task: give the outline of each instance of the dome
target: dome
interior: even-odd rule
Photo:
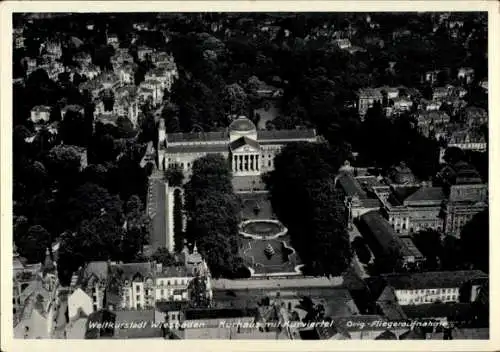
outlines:
[[[396,183],[401,184],[415,183],[415,178],[412,172],[406,165],[403,161],[399,166],[394,167],[393,172],[393,179]]]
[[[256,126],[255,125],[251,120],[246,117],[242,116],[241,116],[236,119],[230,124],[229,129],[232,132],[240,132],[244,133],[251,132],[256,130]]]

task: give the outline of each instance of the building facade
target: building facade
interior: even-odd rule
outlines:
[[[227,130],[218,132],[182,133],[166,134],[164,122],[160,120],[158,152],[159,170],[165,170],[172,166],[179,166],[186,175],[190,175],[194,160],[208,154],[221,154],[227,159],[234,176],[257,176],[274,169],[274,156],[289,142],[317,142],[317,137],[314,130],[289,130],[271,131],[257,130],[253,122],[246,117],[240,116],[233,121]]]

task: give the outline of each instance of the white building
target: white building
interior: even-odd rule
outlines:
[[[195,159],[211,153],[220,154],[231,161],[231,168],[234,176],[257,176],[274,168],[274,156],[289,142],[317,142],[316,130],[281,130],[277,131],[257,130],[253,122],[244,116],[240,116],[234,120],[226,131],[217,132],[183,133],[166,134],[164,122],[160,121],[158,150],[160,170],[166,170],[169,166],[179,165],[185,173],[189,175]]]
[[[484,283],[488,276],[483,272],[476,270],[470,271],[429,272],[421,273],[399,274],[382,275],[383,280],[393,289],[398,301],[399,305],[417,305],[438,302],[454,302],[456,303],[465,301],[474,302],[481,286],[480,282]],[[472,283],[471,291],[466,294],[462,292],[465,284],[469,282]]]
[[[30,118],[33,123],[48,122],[50,119],[51,108],[48,106],[39,105],[32,108]]]
[[[84,291],[80,288],[78,288],[70,294],[68,298],[68,316],[70,321],[78,319],[81,312],[87,316],[94,312],[94,303],[91,297]]]

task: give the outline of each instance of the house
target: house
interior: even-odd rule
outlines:
[[[450,121],[450,116],[446,112],[437,110],[439,111],[421,111],[417,113],[417,127],[420,133],[427,137],[429,137],[434,131],[446,126]]]
[[[114,325],[114,331],[113,338],[120,339],[145,339],[160,338],[164,336],[160,324],[155,324],[155,309],[149,309],[147,310],[119,310],[112,312],[115,314]]]
[[[145,76],[145,81],[158,81],[160,85],[161,89],[170,91],[173,84],[174,80],[178,78],[178,73],[176,68],[167,69],[165,68],[157,68],[147,72]]]
[[[487,142],[484,133],[476,128],[469,129],[465,129],[461,128],[453,131],[446,136],[447,142],[447,148],[454,147],[457,147],[463,150],[468,150],[472,151],[483,152],[487,151]],[[443,163],[444,161],[444,156],[446,148],[440,148],[440,162]]]
[[[383,98],[382,93],[378,89],[370,88],[359,89],[356,94],[358,99],[357,106],[360,117],[363,117],[367,112],[369,108],[373,107],[374,104],[378,102],[381,103]]]
[[[65,117],[67,112],[69,111],[80,114],[83,116],[85,111],[83,106],[75,104],[69,104],[71,105],[67,105],[61,108],[61,118],[63,121]]]
[[[454,88],[453,86],[449,85],[448,86],[442,87],[436,87],[433,89],[432,98],[433,101],[440,101],[444,100],[449,97]]]
[[[464,113],[465,122],[468,127],[477,127],[488,123],[488,113],[485,109],[478,107],[474,106],[470,106],[470,107],[465,108]]]
[[[90,54],[86,52],[82,51],[75,54],[73,60],[81,66],[87,66],[92,64],[92,58]]]
[[[164,93],[164,89],[162,89],[162,82],[157,79],[149,79],[144,81],[140,84],[138,92],[139,98],[141,102],[151,101],[152,105],[155,107],[159,105],[163,100]]]
[[[144,46],[140,46],[137,51],[138,59],[141,61],[145,61],[147,57],[149,57],[153,54],[154,50],[151,48]]]
[[[117,49],[119,47],[120,41],[118,37],[118,35],[111,33],[106,33],[106,43],[111,46],[115,49]]]
[[[413,244],[411,240],[403,240],[395,231],[389,222],[384,218],[380,212],[376,211],[371,211],[359,217],[361,218],[357,223],[358,229],[366,240],[369,246],[376,258],[393,258],[395,257],[401,260],[403,266],[414,265],[422,262],[425,258]]]
[[[463,67],[458,69],[457,78],[460,80],[464,81],[466,84],[470,84],[474,79],[474,69],[473,69],[469,67]]]
[[[134,84],[135,82],[134,76],[136,65],[132,63],[128,63],[130,64],[123,64],[118,67],[120,68],[116,68],[115,71],[118,75],[120,82],[120,86]]]
[[[109,270],[109,263],[103,261],[89,262],[86,266],[81,268],[73,274],[70,285],[70,291],[71,293],[68,298],[68,307],[69,319],[71,320],[78,316],[78,311],[81,310],[86,314],[89,310],[88,302],[91,301],[91,308],[90,312],[96,312],[105,307],[106,288],[108,280]]]
[[[37,124],[41,122],[49,122],[50,119],[51,107],[47,106],[39,105],[32,108],[30,118],[33,123]]]
[[[398,274],[383,274],[380,278],[386,285],[393,289],[398,302],[401,306],[412,305],[420,305],[438,302],[453,302],[457,303],[462,302],[474,302],[481,287],[488,279],[488,275],[481,271],[477,270],[464,270],[462,271],[448,271]],[[472,282],[472,285],[465,285]],[[407,310],[404,314],[408,314]]]
[[[110,60],[112,64],[115,69],[119,68],[121,65],[126,64],[130,64],[134,62],[132,55],[129,53],[129,49],[127,48],[116,48],[115,50],[115,54],[112,56]]]
[[[435,84],[438,80],[439,74],[443,71],[439,70],[434,70],[432,71],[427,71],[424,76],[424,81],[431,84],[431,85]]]
[[[338,47],[338,48],[343,50],[351,47],[351,43],[349,39],[345,38],[341,39],[336,39],[333,41],[334,45]]]
[[[488,93],[488,80],[481,80],[479,84],[480,87],[487,93]]]
[[[59,284],[57,271],[57,267],[53,261],[51,255],[50,250],[47,248],[44,262],[39,266],[39,270],[28,275],[24,274],[14,276],[14,294],[18,288],[17,294],[13,296],[14,310],[14,337],[22,339],[36,339],[51,338],[53,333],[56,308],[58,304],[58,292]]]
[[[68,316],[70,321],[76,320],[80,318],[81,314],[88,316],[92,313],[97,310],[94,303],[95,296],[91,298],[87,293],[80,288],[76,288],[68,297]]]

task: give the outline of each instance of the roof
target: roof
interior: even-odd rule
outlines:
[[[367,98],[382,99],[382,95],[379,89],[373,88],[363,88],[358,90],[357,95],[362,98]]]
[[[255,149],[260,150],[260,146],[259,143],[247,137],[242,137],[232,142],[230,145],[231,150],[233,151],[240,148],[241,147],[247,145]]]
[[[418,273],[394,274],[384,274],[380,276],[385,280],[385,282],[393,287],[397,290],[410,290],[419,289],[442,288],[455,288],[460,286],[466,282],[475,279],[488,279],[488,275],[479,270],[463,270],[461,271],[442,271]]]
[[[186,301],[157,301],[155,307],[157,311],[161,312],[180,311],[185,309],[189,306],[190,302]]]
[[[301,277],[297,278],[277,279],[270,278],[268,279],[252,279],[248,280],[242,279],[238,280],[220,279],[212,279],[212,290],[226,290],[251,289],[265,289],[304,288],[309,289],[323,287],[333,288],[341,285],[343,281],[341,277],[328,278],[326,277]]]
[[[253,317],[257,315],[257,309],[240,309],[228,308],[216,309],[209,308],[205,309],[189,309],[184,312],[185,320],[192,320],[215,319],[232,318],[249,317]]]
[[[242,116],[240,116],[240,117],[236,119],[230,124],[229,129],[230,131],[241,132],[246,132],[253,131],[257,130],[255,125],[251,120],[246,117]]]
[[[103,281],[107,280],[108,274],[108,263],[104,261],[93,261],[95,262],[90,262],[82,269],[78,275],[78,279],[77,280],[76,285],[81,287],[85,290],[90,278],[95,276],[99,280]]]
[[[316,133],[314,129],[298,129],[294,130],[261,130],[257,131],[257,140],[261,143],[265,141],[290,140],[298,140],[311,139],[316,138]]]
[[[166,135],[167,143],[172,143],[193,142],[202,142],[204,141],[209,142],[220,141],[225,143],[228,138],[227,131],[221,131],[219,132],[202,132],[180,133],[169,133]]]
[[[114,337],[122,339],[139,338],[159,338],[163,336],[162,330],[159,326],[155,328],[151,325],[155,320],[155,310],[119,310],[115,312],[116,316],[115,322]],[[132,326],[126,324],[133,324],[134,322],[138,325]],[[143,326],[138,324],[143,324]]]
[[[357,179],[356,179],[350,174],[345,174],[341,176],[340,176],[337,181],[338,181],[340,185],[345,192],[347,196],[357,196],[360,198],[367,198],[366,192],[363,190],[360,184]]]
[[[474,311],[474,306],[470,303],[432,303],[428,304],[410,305],[401,307],[409,319],[434,318],[449,318],[452,320],[456,320],[461,318],[459,317],[466,317]]]
[[[222,153],[230,151],[227,144],[221,144],[206,144],[198,145],[200,144],[194,145],[175,145],[173,146],[169,145],[166,149],[168,153],[177,154],[201,153]]]
[[[446,196],[443,191],[442,187],[422,187],[413,193],[404,200],[405,206],[407,203],[420,202],[440,202],[446,199]]]
[[[416,248],[408,247],[408,244],[399,237],[389,223],[379,212],[375,210],[364,214],[360,217],[361,221],[365,226],[361,226],[360,230],[364,237],[368,237],[369,240],[375,240],[377,248],[375,251],[380,250],[382,255],[390,255],[392,250],[396,251],[403,257],[408,257],[413,256],[422,257],[421,253]]]
[[[185,277],[192,276],[192,275],[185,267],[179,266],[170,266],[166,267],[163,267],[161,273],[157,273],[156,276],[158,278],[180,277]]]
[[[30,110],[32,111],[43,112],[49,112],[51,111],[51,107],[42,105],[39,105],[34,107]]]
[[[118,268],[122,270],[123,279],[131,280],[137,275],[141,275],[139,276],[145,277],[152,274],[153,272],[151,264],[152,263],[146,262],[142,263],[135,263],[119,264],[115,264],[111,267]]]

